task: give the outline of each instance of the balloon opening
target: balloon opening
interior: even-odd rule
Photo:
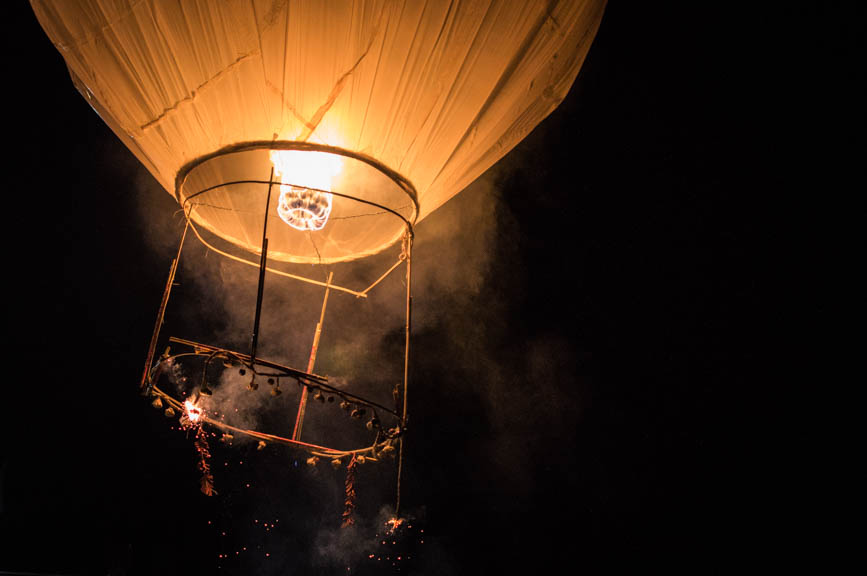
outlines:
[[[234,247],[253,254],[260,254],[263,227],[267,226],[268,262],[327,264],[349,261],[377,253],[401,240],[412,227],[418,215],[417,192],[407,179],[376,160],[359,153],[321,144],[285,141],[242,142],[222,149],[186,164],[176,177],[176,197],[187,212],[196,235],[213,250],[230,257]],[[222,251],[200,235],[201,231],[226,244]]]

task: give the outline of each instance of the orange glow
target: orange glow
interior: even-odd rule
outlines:
[[[333,180],[342,170],[342,161],[339,156],[321,152],[290,150],[271,150],[270,158],[274,168],[275,175],[279,177],[282,184],[278,208],[278,213],[283,221],[297,230],[321,230],[327,222],[332,209],[333,195],[328,193],[332,190]]]
[[[393,517],[386,522],[389,527],[389,533],[393,533],[405,520],[395,517]]]
[[[194,423],[198,422],[201,418],[203,414],[202,409],[198,407],[190,400],[185,400],[185,406],[186,414],[190,421],[190,422]]]

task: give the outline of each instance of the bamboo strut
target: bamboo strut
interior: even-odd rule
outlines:
[[[404,450],[404,440],[403,431],[406,425],[408,402],[407,398],[409,373],[410,351],[411,321],[411,307],[412,303],[411,288],[411,256],[413,236],[411,229],[407,229],[405,257],[406,263],[406,313],[405,336],[405,348],[403,394],[403,403],[400,423],[401,435],[399,439],[399,451],[396,490],[395,516],[399,518],[401,499],[401,486]]]
[[[150,341],[143,374],[140,384],[140,390],[144,390],[147,385],[159,335],[164,319],[165,313],[176,273],[181,253],[189,225],[189,217],[186,222],[179,245],[177,254],[170,267],[169,275],[158,312],[153,333]]]
[[[333,272],[329,272],[319,321],[317,324],[312,345],[307,368],[307,373],[312,372],[316,358],[326,309]],[[292,437],[293,440],[298,440],[302,434],[304,416],[305,416],[308,391],[307,386],[303,386],[301,394],[301,397],[294,427]]]

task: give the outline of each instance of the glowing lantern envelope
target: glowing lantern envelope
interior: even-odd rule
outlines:
[[[501,158],[561,102],[575,79],[602,17],[605,0],[546,1],[286,0],[148,0],[32,0],[39,21],[66,61],[74,82],[93,107],[158,180],[187,209],[195,225],[247,252],[259,253],[270,170],[282,185],[268,207],[269,259],[291,262],[327,263],[345,261],[376,253],[400,240],[409,224],[424,218]]]

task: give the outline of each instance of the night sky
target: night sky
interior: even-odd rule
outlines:
[[[209,500],[198,492],[194,448],[136,389],[178,232],[176,206],[75,91],[62,60],[25,4],[12,17],[12,38],[5,38],[13,72],[4,89],[6,140],[15,149],[6,164],[7,322],[6,418],[0,470],[0,570],[60,574],[347,574],[469,574],[651,571],[727,572],[812,557],[808,549],[777,542],[778,526],[798,519],[774,473],[797,434],[784,432],[775,408],[765,408],[773,332],[789,321],[768,299],[796,206],[820,171],[824,189],[848,185],[843,174],[829,179],[822,165],[845,166],[858,149],[831,137],[864,120],[841,112],[854,97],[837,80],[828,58],[855,50],[853,19],[831,17],[830,10],[792,8],[735,14],[732,8],[665,7],[615,2],[608,7],[596,40],[566,101],[497,166],[417,227],[414,335],[404,505],[414,524],[394,547],[411,556],[400,573],[368,557],[385,552],[372,531],[362,527],[338,557],[324,550],[338,540],[343,475],[294,465],[306,457],[283,449],[215,448],[213,463],[248,461],[216,476],[218,496]],[[359,473],[360,522],[374,524],[379,507],[393,504],[393,477],[386,463],[384,471]],[[172,334],[221,326],[224,303],[207,299],[175,316]],[[805,84],[841,91],[840,106],[809,115]],[[826,223],[818,213],[792,249],[800,249]],[[399,331],[386,334],[376,353],[400,350]],[[814,154],[800,144],[806,132],[827,143]],[[194,260],[180,272],[181,285],[193,275]],[[811,22],[813,33],[804,36],[794,22]],[[280,518],[280,525],[266,533],[259,525]],[[248,547],[227,562],[218,556]]]

